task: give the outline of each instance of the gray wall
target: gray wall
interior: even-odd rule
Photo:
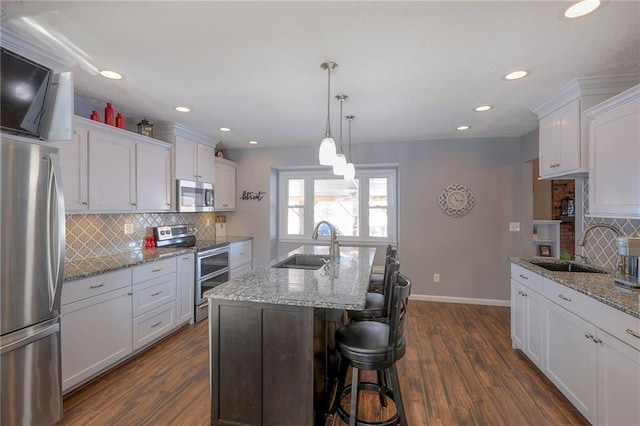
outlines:
[[[497,139],[463,139],[402,143],[354,144],[353,160],[357,164],[392,163],[399,165],[399,255],[403,270],[414,282],[413,295],[445,300],[449,298],[472,299],[484,299],[485,303],[510,300],[508,256],[521,256],[525,245],[523,232],[509,232],[509,222],[521,222],[523,205],[530,205],[531,201],[522,198],[524,188],[521,141],[518,137]],[[261,202],[237,199],[237,211],[227,214],[228,235],[250,235],[254,237],[254,265],[259,266],[275,256],[277,248],[276,231],[277,198],[274,168],[317,165],[317,146],[315,146],[288,148],[228,150],[229,158],[239,163],[237,171],[237,190],[239,199],[243,191],[266,191],[267,195]],[[438,196],[450,183],[462,183],[475,193],[476,205],[469,215],[456,219],[443,214],[438,204]],[[432,283],[433,273],[440,273],[441,283]]]

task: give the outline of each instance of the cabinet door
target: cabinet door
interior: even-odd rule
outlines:
[[[544,306],[545,350],[544,371],[548,377],[573,404],[593,425],[596,421],[596,346],[593,338],[596,334],[596,328],[558,305],[547,301]]]
[[[540,159],[539,164],[541,177],[551,177],[578,171],[583,166],[581,161],[580,100],[576,99],[539,120],[539,147]]]
[[[137,165],[137,209],[140,211],[168,211],[171,207],[171,157],[170,149],[165,147],[149,144],[138,143],[136,146],[137,153],[136,157]]]
[[[195,258],[194,254],[178,255],[177,266],[177,323],[181,324],[194,321],[194,309],[195,301],[194,297],[195,279]]]
[[[201,144],[197,144],[197,168],[198,180],[204,182],[215,183],[215,148],[207,145]]]
[[[589,213],[596,216],[611,217],[640,218],[640,98],[636,98],[621,106],[605,113],[592,120],[589,124],[590,152]]]
[[[61,333],[61,355],[62,361],[63,391],[68,389],[108,367],[132,352],[131,299],[129,286],[100,295],[62,306]]]
[[[83,212],[87,211],[89,207],[88,190],[88,129],[80,127],[75,127],[73,131],[73,136],[71,141],[55,142],[53,145],[59,148],[60,162],[62,173],[63,190],[66,212]]]
[[[524,350],[524,347],[526,339],[525,335],[526,305],[525,307],[526,301],[523,292],[523,286],[512,278],[511,283],[511,331],[512,345],[514,348]]]
[[[251,263],[246,264],[229,270],[229,279],[231,279],[239,277],[251,271],[252,267]]]
[[[157,340],[174,329],[176,325],[176,317],[175,300],[157,308],[144,314],[134,318],[132,322],[133,336],[133,352]]]
[[[136,166],[135,143],[122,137],[91,130],[89,134],[89,202],[92,211],[132,211],[136,209]]]
[[[198,143],[189,139],[175,135],[175,175],[176,179],[197,180],[198,178],[197,168],[198,148]]]
[[[525,287],[523,289],[525,294],[526,306],[526,317],[525,319],[526,329],[525,353],[540,369],[544,369],[543,358],[544,327],[543,314],[544,298],[539,294]]]
[[[598,337],[599,341],[597,353],[598,361],[598,424],[605,425],[640,425],[640,352],[605,332],[598,330]]]

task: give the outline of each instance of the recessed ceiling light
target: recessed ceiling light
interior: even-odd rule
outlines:
[[[123,78],[122,75],[116,72],[107,70],[102,70],[104,71],[100,71],[100,75],[106,78],[115,80],[119,80]]]
[[[232,131],[232,129],[227,127],[220,127],[219,130],[223,132],[228,132]]]
[[[508,74],[503,77],[507,80],[515,80],[520,79],[528,75],[528,72],[523,70],[518,70],[520,71],[515,71]]]
[[[188,107],[180,106],[175,107],[175,108],[177,111],[187,113],[185,112],[190,112],[190,109]]]
[[[483,105],[475,108],[473,109],[477,112],[482,112],[490,110],[494,107],[490,105]]]
[[[583,0],[576,3],[571,6],[565,11],[564,16],[568,18],[577,18],[588,14],[592,12],[599,7],[601,3],[600,0]]]
[[[259,142],[254,140],[247,142],[252,145],[256,145],[260,143]]]
[[[461,125],[456,128],[456,130],[462,131],[467,130],[471,128],[471,126],[467,125]]]

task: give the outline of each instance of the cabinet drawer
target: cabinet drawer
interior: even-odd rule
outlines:
[[[68,282],[63,284],[61,299],[61,304],[64,305],[121,288],[130,286],[132,278],[131,269],[125,269],[98,275],[74,281]]]
[[[632,316],[607,305],[592,298],[589,299],[589,310],[592,321],[599,328],[631,346],[637,350],[640,350],[640,319]]]
[[[511,264],[511,278],[529,287],[534,289],[539,292],[542,292],[543,284],[543,277],[536,273],[515,264]]]
[[[135,317],[176,299],[176,274],[172,273],[137,284],[133,285],[133,316]]]
[[[232,243],[230,249],[230,267],[233,268],[243,264],[251,262],[252,258],[252,241],[250,240]]]
[[[563,307],[581,318],[594,322],[593,316],[590,310],[591,304],[591,300],[595,300],[588,296],[551,280],[544,278],[544,296],[551,301]]]
[[[159,276],[171,273],[176,271],[176,260],[175,256],[170,258],[154,262],[150,262],[133,268],[133,282],[136,283],[142,282]]]
[[[229,279],[233,279],[237,277],[239,277],[251,271],[252,267],[250,263],[248,263],[232,269],[230,269],[229,274]]]
[[[133,352],[163,336],[175,328],[176,324],[176,316],[175,301],[157,308],[138,317],[133,319]]]

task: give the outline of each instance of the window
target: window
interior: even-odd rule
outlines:
[[[323,219],[335,225],[341,241],[364,242],[391,242],[397,240],[396,205],[396,168],[362,169],[356,170],[356,178],[352,181],[347,181],[332,174],[331,169],[315,170],[280,170],[279,175],[279,240],[307,240],[311,239],[315,224]],[[329,227],[321,224],[318,235],[329,235]]]

